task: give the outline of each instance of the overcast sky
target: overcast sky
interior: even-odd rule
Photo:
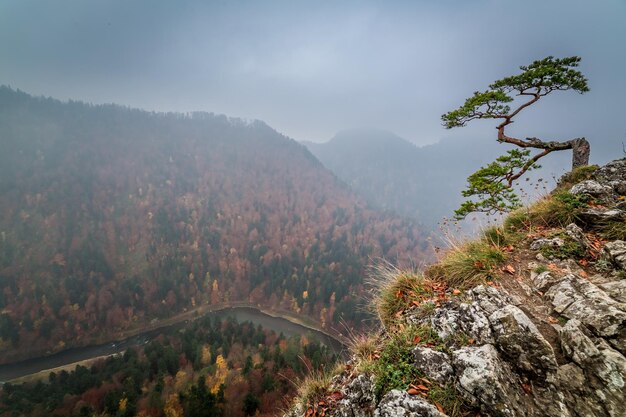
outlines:
[[[356,127],[384,128],[418,144],[431,143],[447,136],[494,134],[491,123],[482,121],[469,128],[446,131],[441,127],[439,115],[461,104],[473,91],[483,89],[493,80],[515,73],[519,66],[549,55],[583,57],[581,70],[588,78],[592,92],[582,95],[567,93],[548,97],[515,124],[518,134],[559,139],[584,135],[593,140],[623,141],[626,129],[626,0],[424,1],[218,1],[97,0],[53,1],[0,0],[0,83],[37,95],[99,103],[112,102],[150,110],[169,111],[199,110],[264,121],[282,133],[299,140],[326,141],[339,130]]]

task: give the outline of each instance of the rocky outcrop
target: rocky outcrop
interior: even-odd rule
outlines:
[[[528,239],[524,248],[526,257],[515,270],[524,271],[500,284],[479,285],[456,297],[447,297],[432,304],[427,315],[423,310],[407,310],[400,316],[407,326],[427,326],[441,342],[437,347],[430,344],[412,347],[412,364],[424,379],[441,387],[452,387],[468,409],[482,416],[507,417],[626,417],[626,239],[607,241],[587,232],[597,223],[622,221],[626,208],[626,160],[619,160],[599,169],[592,178],[572,187],[570,193],[592,197],[595,206],[582,211],[579,224],[573,223],[550,234]],[[329,414],[339,416],[443,416],[441,407],[430,403],[423,391],[412,389],[406,391],[392,390],[376,398],[375,381],[363,375],[344,376],[344,380],[332,389],[341,388],[342,398]],[[548,259],[537,251],[557,251],[574,243],[591,256],[587,259]],[[596,268],[584,270],[589,258]]]

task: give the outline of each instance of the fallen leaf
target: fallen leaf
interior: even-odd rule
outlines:
[[[403,312],[403,310],[399,310],[399,311],[395,313],[395,317],[398,318],[400,318],[402,316]]]
[[[471,346],[472,345],[476,343],[476,340],[472,338],[470,338],[469,340],[468,338],[468,342]]]
[[[434,402],[434,403],[436,407],[440,413],[445,414],[445,411],[442,405],[437,402]]]
[[[413,339],[413,343],[414,345],[418,344],[421,340],[421,337],[418,335],[416,335]]]
[[[523,390],[528,394],[532,394],[532,387],[528,384],[523,384],[525,383],[521,384]]]
[[[502,268],[503,272],[504,272],[508,273],[512,275],[515,274],[516,270],[515,269],[511,264],[508,264]]]
[[[421,390],[422,391],[427,391],[430,389],[424,385],[420,385],[422,384],[418,385],[417,384],[417,389]]]
[[[474,261],[474,264],[473,264],[475,268],[479,269],[483,269],[484,268],[484,264],[479,260]]]
[[[452,295],[457,295],[461,294],[461,291],[460,290],[455,288],[456,289],[453,289],[452,293],[454,294]]]
[[[398,290],[395,295],[395,297],[399,299],[399,298],[403,298],[404,296],[404,292],[403,294],[402,290]]]
[[[548,316],[548,321],[553,324],[555,324],[559,323],[559,320],[555,318],[550,316],[549,318]]]
[[[413,388],[409,388],[407,391],[408,394],[411,395],[418,395],[419,393],[419,391],[417,389]]]
[[[332,392],[329,396],[332,400],[336,401],[342,398],[343,398],[343,394],[339,391],[334,391],[336,392]]]
[[[416,300],[414,300],[413,299],[412,304],[417,307],[420,306],[420,302]]]

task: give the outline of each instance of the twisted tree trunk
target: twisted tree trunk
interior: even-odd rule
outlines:
[[[588,141],[584,138],[578,138],[570,141],[573,153],[572,158],[572,169],[582,166],[586,166],[589,162],[590,152],[590,145]]]

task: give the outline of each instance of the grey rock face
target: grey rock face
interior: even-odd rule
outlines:
[[[609,296],[618,301],[622,303],[626,303],[626,280],[621,280],[619,281],[613,281],[605,283],[600,284],[599,287],[606,292]]]
[[[338,401],[332,411],[332,416],[341,417],[371,417],[374,413],[376,405],[373,377],[362,374],[355,378],[342,388],[343,398]]]
[[[607,185],[601,184],[597,181],[593,180],[586,180],[575,185],[568,191],[572,194],[585,194],[598,197],[602,197],[607,195],[612,192],[612,188]]]
[[[532,242],[530,246],[531,250],[538,250],[549,247],[555,248],[562,247],[564,243],[563,239],[557,237],[555,238],[541,238],[536,240]]]
[[[489,286],[479,285],[470,290],[468,294],[485,313],[490,314],[499,309],[507,305],[512,303],[511,298],[494,288]]]
[[[592,224],[602,222],[613,221],[617,221],[622,220],[626,216],[626,212],[619,209],[602,209],[590,208],[581,213],[580,216],[586,223]]]
[[[619,240],[609,242],[604,246],[604,251],[609,260],[611,261],[620,268],[626,270],[626,242]]]
[[[552,304],[555,311],[570,319],[576,319],[588,326],[599,336],[611,337],[622,333],[626,324],[626,305],[613,299],[598,287],[590,282],[571,274],[557,284],[553,286],[546,292],[545,296]]]
[[[548,378],[549,374],[556,372],[558,366],[553,349],[526,314],[516,306],[508,305],[489,316],[499,349],[506,355],[508,361],[514,364],[523,372],[544,380]]]
[[[610,162],[596,171],[594,177],[600,182],[610,186],[615,193],[619,195],[626,195],[626,159],[621,159]]]
[[[412,350],[415,366],[429,378],[444,385],[451,381],[454,372],[451,364],[451,360],[447,354],[425,347],[418,346]]]
[[[480,407],[489,416],[513,416],[532,415],[534,405],[526,399],[524,393],[520,388],[521,384],[518,377],[510,369],[507,363],[501,360],[496,349],[493,345],[485,345],[478,347],[465,347],[453,352],[453,364],[456,370],[458,377],[457,385],[458,389],[467,401]]]
[[[405,392],[397,390],[392,390],[383,397],[375,411],[374,416],[379,417],[446,417],[446,415],[438,411],[436,407],[419,396],[412,396]]]
[[[583,229],[571,222],[565,229],[567,235],[582,246],[587,249],[591,247],[590,243],[584,234]]]
[[[570,365],[565,375],[560,375],[560,380],[564,386],[570,388],[569,395],[576,397],[576,390],[584,394],[586,407],[595,410],[593,415],[608,415],[612,417],[623,416],[626,409],[624,405],[626,379],[626,358],[602,340],[595,339],[585,330],[583,325],[577,320],[570,320],[559,332],[561,345],[566,356],[579,366]],[[570,399],[570,402],[578,403]]]
[[[550,271],[545,271],[539,274],[531,274],[531,279],[535,288],[540,291],[544,292],[554,285],[560,281],[560,279],[554,277]]]

